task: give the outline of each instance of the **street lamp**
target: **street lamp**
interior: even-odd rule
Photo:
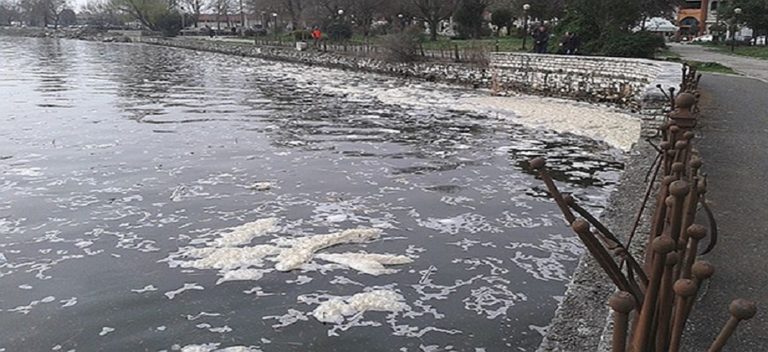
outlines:
[[[731,42],[731,52],[735,52],[735,37],[736,31],[738,24],[738,18],[741,13],[742,13],[742,9],[738,7],[734,9],[734,16],[732,29]]]
[[[274,30],[273,29],[274,33],[275,41],[277,41],[278,31],[278,27],[277,18],[278,14],[276,13],[272,13]]]
[[[184,30],[186,26],[185,21],[185,10],[184,6],[180,6],[181,14],[181,28],[182,30],[181,34],[183,37],[183,30]]]
[[[528,34],[528,10],[529,12],[531,6],[527,3],[523,5],[524,17],[524,30],[522,46],[522,50],[525,51],[526,49],[526,41]]]

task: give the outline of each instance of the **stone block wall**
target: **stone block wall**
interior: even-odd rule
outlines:
[[[492,87],[497,94],[510,91],[576,99],[617,105],[638,113],[646,124],[646,130],[650,131],[663,120],[665,110],[669,103],[657,86],[667,87],[678,87],[682,79],[682,65],[677,63],[638,59],[580,56],[548,55],[521,53],[491,53],[490,68],[492,79]]]

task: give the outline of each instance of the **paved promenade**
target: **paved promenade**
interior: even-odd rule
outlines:
[[[713,252],[703,258],[715,264],[716,272],[705,294],[697,304],[686,334],[689,351],[705,351],[729,316],[727,308],[731,300],[741,297],[757,301],[758,313],[756,317],[741,325],[724,351],[753,352],[768,351],[768,185],[768,101],[768,61],[764,61],[762,71],[756,72],[742,59],[716,53],[706,53],[718,60],[725,56],[729,61],[719,61],[742,72],[763,77],[765,81],[733,76],[705,74],[701,81],[702,101],[702,114],[699,129],[702,139],[697,144],[705,162],[705,171],[710,176],[708,198],[712,203],[720,231],[719,243]]]
[[[706,47],[698,45],[688,44],[669,43],[670,49],[679,54],[685,59],[704,62],[716,62],[730,67],[739,73],[745,76],[754,78],[762,81],[768,83],[768,60],[754,58],[729,54],[711,50]]]

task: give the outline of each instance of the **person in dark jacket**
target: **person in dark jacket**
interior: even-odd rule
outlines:
[[[566,32],[564,36],[561,39],[559,45],[558,53],[568,55],[575,55],[578,51],[579,43],[579,39],[575,33],[571,32]]]
[[[549,35],[547,29],[544,25],[540,25],[537,29],[533,34],[534,44],[534,53],[546,54],[548,45]]]

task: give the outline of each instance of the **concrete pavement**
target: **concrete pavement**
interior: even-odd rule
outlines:
[[[760,59],[728,54],[711,50],[706,47],[699,45],[690,44],[668,43],[670,49],[685,59],[704,62],[715,62],[730,67],[742,75],[760,80],[764,82],[768,83],[768,60]]]
[[[768,351],[768,83],[746,78],[723,75],[710,75],[705,73],[700,84],[702,114],[699,127],[701,138],[697,143],[705,164],[704,170],[708,175],[709,188],[707,196],[712,205],[720,229],[720,240],[714,251],[703,258],[713,263],[716,269],[716,273],[694,309],[685,337],[688,351],[705,351],[729,317],[728,306],[734,298],[745,298],[758,302],[758,313],[752,320],[742,323],[723,351],[754,352]],[[761,73],[768,78],[768,70]]]

